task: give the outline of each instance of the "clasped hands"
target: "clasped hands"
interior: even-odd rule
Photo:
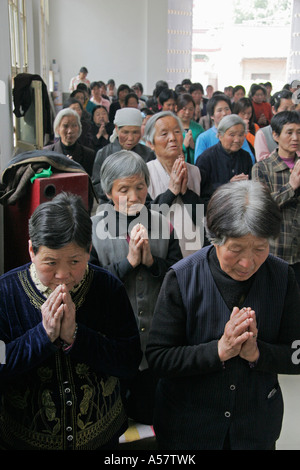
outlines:
[[[187,190],[188,179],[188,175],[186,163],[183,156],[181,156],[176,159],[174,163],[170,174],[169,189],[172,193],[176,195],[176,196],[180,194],[184,195]]]
[[[63,283],[62,285],[58,285],[41,307],[42,319],[42,323],[51,342],[55,341],[59,338],[66,344],[71,345],[74,340],[74,335],[76,328],[76,310],[68,289]]]
[[[148,233],[146,229],[142,224],[138,223],[132,228],[130,235],[129,246],[129,250],[127,258],[130,264],[134,267],[136,267],[140,264],[150,267],[154,261],[151,251],[148,237]]]
[[[229,320],[225,326],[224,332],[218,343],[218,353],[221,361],[223,362],[239,355],[242,358],[250,362],[254,362],[259,358],[259,353],[256,340],[257,336],[257,328],[255,312],[250,308],[245,308],[239,309],[238,307],[234,307]]]

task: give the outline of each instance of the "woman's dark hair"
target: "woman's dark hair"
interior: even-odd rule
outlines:
[[[249,121],[249,131],[254,135],[255,135],[254,114],[254,110],[252,102],[249,98],[243,97],[233,104],[232,112],[237,115],[241,112],[250,107],[252,109],[252,113],[251,117]]]
[[[189,92],[191,95],[194,91],[199,90],[204,94],[204,90],[202,84],[198,82],[194,83],[193,82],[189,90]]]
[[[83,107],[80,101],[74,98],[70,98],[65,101],[64,101],[63,105],[63,109],[70,107],[73,104],[79,104],[80,107],[83,112]]]
[[[119,95],[120,91],[122,91],[127,90],[129,94],[130,90],[131,91],[130,87],[126,84],[120,84],[117,90],[117,96]]]
[[[70,98],[78,99],[76,97],[76,95],[79,93],[83,94],[85,98],[87,91],[88,90],[84,89],[77,88],[70,94]]]
[[[300,124],[300,116],[298,112],[294,111],[283,111],[274,115],[271,120],[271,127],[274,132],[278,135],[280,135],[285,124]]]
[[[35,255],[41,246],[44,246],[51,249],[59,249],[70,243],[75,243],[89,253],[92,240],[92,222],[80,196],[73,194],[62,192],[55,197],[50,201],[41,204],[36,208],[29,221],[29,235]]]
[[[252,99],[256,92],[260,90],[263,91],[263,92],[266,97],[267,93],[266,89],[263,85],[257,84],[252,84],[249,91],[248,96],[251,100]]]
[[[79,83],[76,88],[76,90],[85,92],[89,97],[91,95],[91,91],[90,87],[86,87],[88,86],[84,83]]]
[[[163,90],[169,88],[169,86],[167,82],[163,80],[160,80],[156,82],[155,89],[153,91],[153,96],[154,98],[158,98],[158,97]]]
[[[221,92],[215,92],[214,94],[209,100],[207,104],[207,113],[210,117],[213,116],[215,108],[220,101],[225,101],[228,105],[231,111],[232,108],[231,101],[229,97],[223,93]]]
[[[129,105],[128,104],[128,102],[130,98],[134,98],[137,102],[137,104],[139,103],[139,99],[135,92],[129,92],[126,96],[124,102],[125,102],[125,106]]]
[[[190,85],[192,84],[192,81],[189,79],[183,79],[181,83],[181,85],[187,85],[185,84]]]
[[[176,102],[177,107],[177,111],[179,111],[184,108],[187,104],[192,103],[195,108],[195,102],[192,96],[188,93],[184,93],[179,95]]]
[[[244,87],[245,86],[240,85],[236,85],[233,89],[233,97],[234,95],[234,94],[240,90],[241,90],[245,93],[243,94],[246,95],[246,91]]]
[[[164,88],[160,93],[158,97],[159,101],[159,103],[163,106],[164,103],[170,99],[174,99],[175,102],[177,98],[177,95],[174,90],[173,90],[169,88]]]
[[[132,90],[137,89],[143,94],[144,91],[142,83],[138,82],[137,82],[133,85],[132,89],[134,89]]]
[[[292,99],[292,95],[293,95],[291,91],[286,89],[281,90],[281,91],[274,93],[271,98],[271,104],[274,108],[276,112],[280,106],[281,100],[284,99],[288,99],[288,100]]]
[[[145,118],[145,117],[150,115],[151,116],[155,114],[154,111],[149,108],[145,107],[141,109],[141,113],[143,118]]]
[[[93,81],[90,85],[90,89],[92,90],[94,90],[92,89],[96,87],[101,88],[101,83],[100,85],[99,81]]]

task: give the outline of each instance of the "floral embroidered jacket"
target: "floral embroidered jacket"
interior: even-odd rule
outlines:
[[[126,430],[127,420],[121,400],[119,378],[128,378],[135,374],[141,359],[140,342],[136,322],[125,290],[120,281],[103,269],[90,265],[85,280],[72,296],[76,307],[76,319],[78,326],[77,338],[70,350],[64,351],[58,346],[50,341],[42,324],[41,307],[46,299],[36,287],[30,275],[29,264],[2,275],[0,279],[0,340],[5,343],[5,362],[0,367],[0,449],[28,449],[51,450],[76,449],[99,449],[122,434]]]

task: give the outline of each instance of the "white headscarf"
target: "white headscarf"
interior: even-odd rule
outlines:
[[[119,128],[125,126],[137,126],[141,127],[142,125],[142,116],[140,110],[139,110],[135,108],[125,108],[127,107],[117,110],[114,121],[115,126]],[[115,128],[114,131],[110,138],[110,142],[114,142],[117,137],[117,133]]]

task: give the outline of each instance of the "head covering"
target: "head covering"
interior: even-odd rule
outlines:
[[[114,122],[115,126],[119,128],[125,126],[137,126],[141,127],[142,125],[142,121],[143,119],[140,110],[139,110],[135,108],[130,108],[126,107],[116,111]],[[110,142],[115,142],[113,141],[117,138],[117,134],[115,129],[114,131],[110,138]]]
[[[141,113],[138,109],[125,107],[116,111],[114,122],[114,123],[117,127],[121,127],[127,125],[137,126],[141,126],[142,124],[142,118]]]

